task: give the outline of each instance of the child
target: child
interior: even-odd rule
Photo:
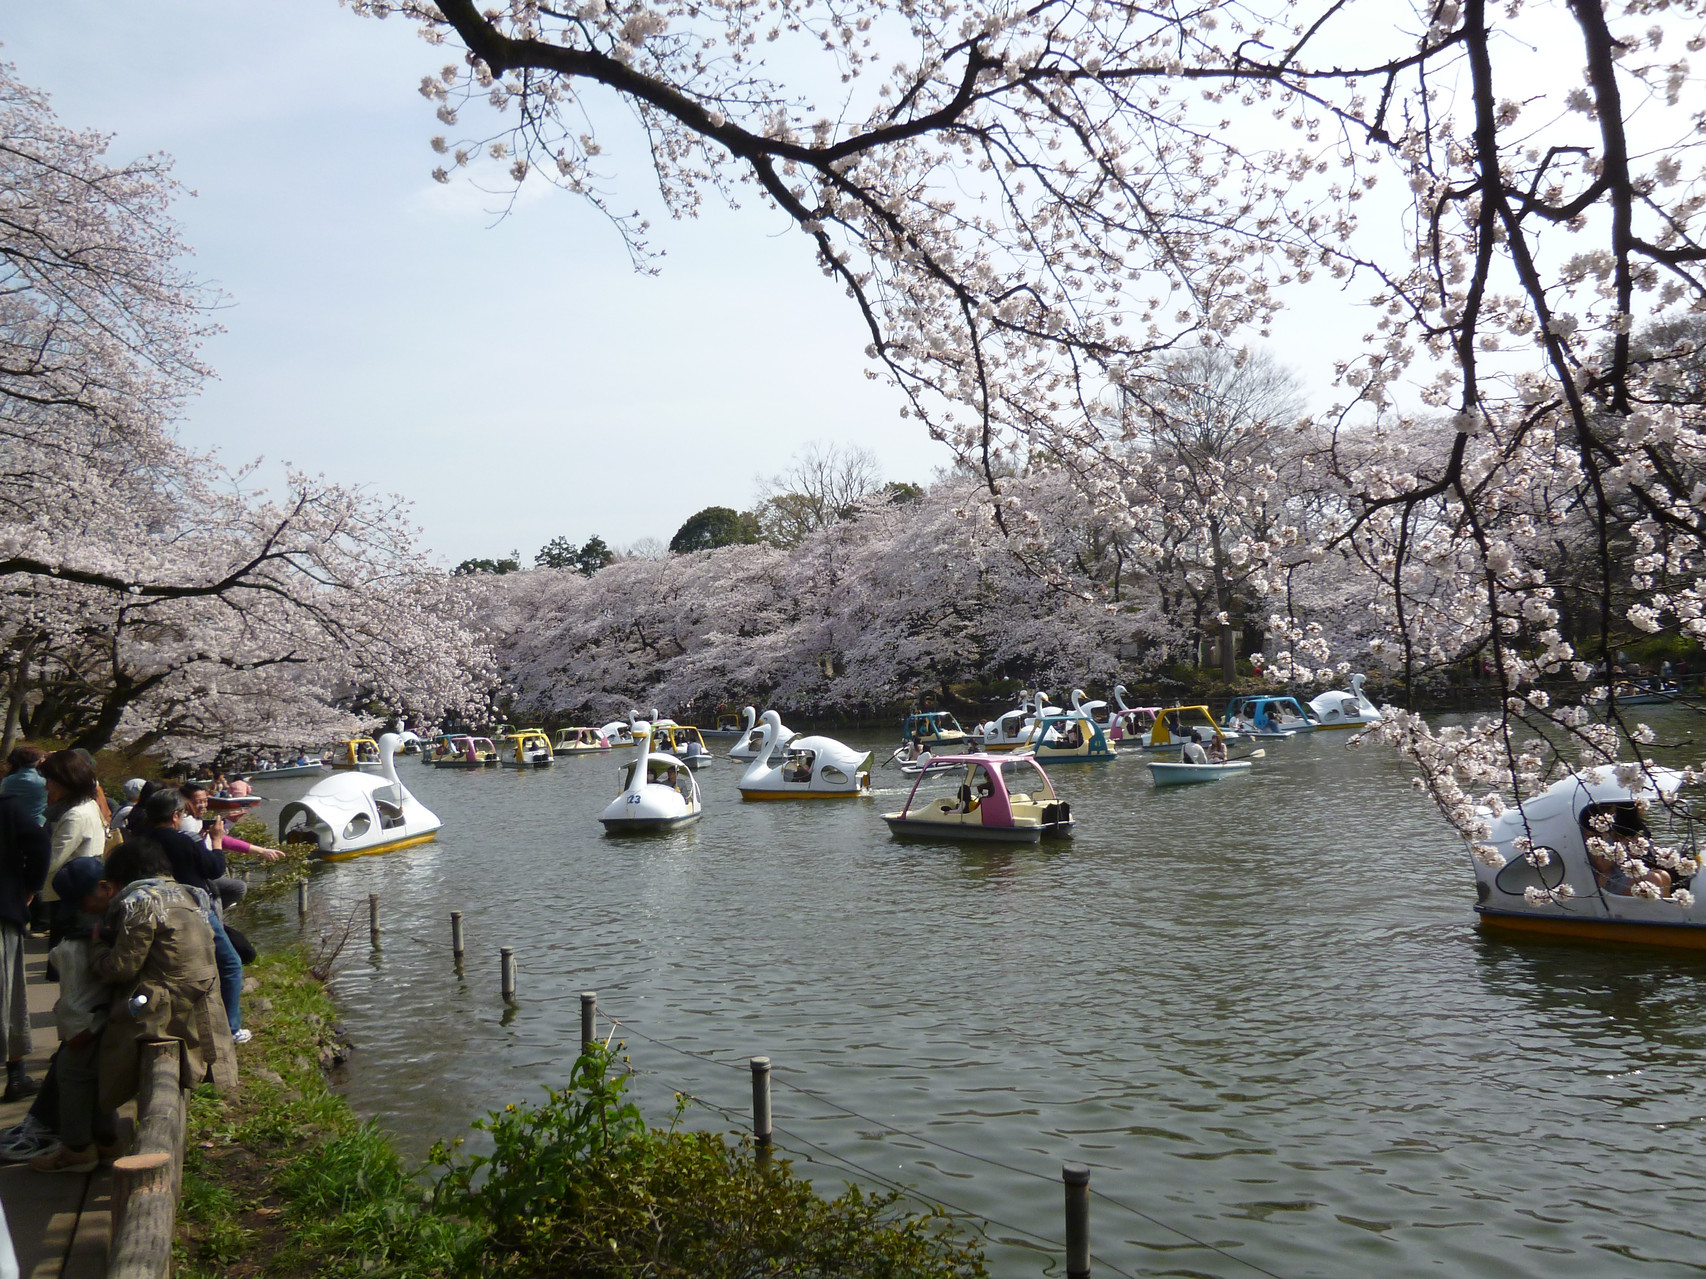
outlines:
[[[58,1132],[61,1144],[34,1157],[28,1162],[35,1171],[85,1173],[119,1154],[115,1112],[97,1106],[97,1062],[100,1038],[108,1016],[111,988],[92,971],[93,933],[111,898],[111,885],[103,882],[104,867],[97,857],[82,857],[70,861],[55,874],[52,887],[66,908],[66,936],[51,952],[59,972],[60,994],[54,1009],[61,1044],[55,1067],[58,1085]]]

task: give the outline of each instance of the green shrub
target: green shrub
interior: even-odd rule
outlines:
[[[596,1045],[577,1060],[567,1089],[548,1089],[545,1103],[533,1109],[512,1105],[475,1124],[492,1139],[492,1154],[462,1158],[441,1145],[433,1153],[442,1174],[433,1194],[440,1211],[480,1224],[488,1233],[479,1273],[514,1277],[571,1275],[592,1279],[614,1279],[641,1274],[656,1279],[968,1279],[986,1274],[978,1245],[955,1237],[945,1213],[904,1213],[895,1194],[869,1195],[852,1186],[832,1200],[821,1197],[784,1162],[760,1163],[749,1139],[733,1145],[718,1134],[650,1129],[624,1093],[628,1079],[612,1071],[610,1052]]]

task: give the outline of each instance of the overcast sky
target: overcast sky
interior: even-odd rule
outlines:
[[[256,456],[410,496],[430,547],[445,563],[520,549],[525,563],[551,537],[667,540],[686,516],[709,504],[749,505],[756,475],[778,471],[807,440],[844,441],[872,448],[890,479],[925,480],[950,457],[899,413],[899,395],[865,376],[864,335],[850,304],[813,264],[807,239],[754,200],[736,213],[711,204],[696,223],[661,219],[644,157],[607,156],[626,204],[654,216],[653,244],[666,252],[660,276],[636,275],[618,235],[583,202],[543,185],[505,219],[492,216],[502,201],[466,185],[438,187],[427,139],[441,128],[414,86],[446,60],[402,21],[359,20],[330,0],[158,0],[144,4],[58,0],[8,6],[0,25],[0,54],[50,97],[63,123],[112,132],[115,159],[161,150],[176,157],[178,178],[193,191],[177,208],[199,274],[229,295],[222,334],[205,352],[220,376],[191,407],[182,434],[193,445],[217,445],[233,464]],[[1322,388],[1327,335],[1319,319],[1275,333],[1274,352]]]

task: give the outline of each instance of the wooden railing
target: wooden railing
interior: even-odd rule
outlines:
[[[109,1279],[165,1279],[170,1268],[185,1149],[186,1101],[181,1085],[179,1040],[145,1042],[142,1049],[136,1142],[132,1152],[113,1161],[113,1224],[108,1269]]]

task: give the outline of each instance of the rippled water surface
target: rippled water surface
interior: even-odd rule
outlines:
[[[602,1010],[623,1022],[644,1105],[662,1116],[679,1089],[745,1117],[751,1102],[745,1058],[762,1052],[776,1062],[779,1144],[828,1188],[856,1167],[988,1219],[993,1272],[1011,1277],[1058,1270],[1063,1160],[1094,1169],[1091,1238],[1106,1274],[1277,1275],[1671,1276],[1706,1272],[1706,963],[1681,956],[1487,941],[1472,927],[1472,880],[1460,848],[1389,752],[1324,734],[1273,744],[1250,777],[1156,792],[1139,758],[1051,769],[1081,824],[1073,842],[987,849],[891,841],[878,812],[899,806],[898,776],[874,800],[742,805],[725,759],[700,773],[707,814],[694,829],[653,839],[606,839],[596,819],[614,789],[618,757],[567,759],[543,774],[440,772],[403,760],[403,779],[446,823],[436,845],[320,870],[314,892],[343,911],[382,894],[383,948],[370,954],[363,929],[336,987],[357,1052],[348,1093],[419,1153],[487,1109],[564,1081],[579,1042],[579,990],[597,989]],[[521,1001],[507,1016],[498,994],[498,947],[518,949]],[[449,911],[465,912],[469,954],[464,976],[450,963]],[[703,1109],[695,1122],[728,1130],[732,1122]]]

